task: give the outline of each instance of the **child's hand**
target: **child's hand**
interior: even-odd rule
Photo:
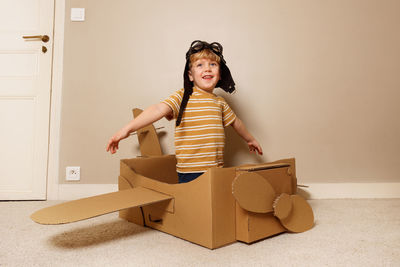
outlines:
[[[120,140],[127,138],[129,136],[129,132],[124,129],[122,129],[112,136],[107,145],[106,151],[108,152],[109,150],[111,154],[112,154],[116,153],[119,147],[119,144]]]
[[[250,152],[254,153],[258,153],[259,155],[263,155],[262,149],[258,142],[255,140],[253,140],[247,143],[249,147]]]

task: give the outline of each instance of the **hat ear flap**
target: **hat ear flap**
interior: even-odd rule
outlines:
[[[233,79],[230,71],[228,67],[223,63],[221,63],[220,68],[220,79],[216,86],[221,88],[225,91],[229,93],[232,93],[234,90],[235,92],[235,83]]]
[[[190,97],[193,92],[193,82],[191,81],[190,80],[188,72],[189,70],[189,62],[187,61],[184,72],[183,76],[184,78],[184,93],[177,118],[176,121],[176,126],[179,126],[181,122],[184,110],[185,110],[187,103]]]
[[[183,72],[184,84],[184,88],[185,90],[189,90],[193,88],[193,82],[191,81],[190,80],[188,72],[189,72],[189,62],[187,62],[185,66],[184,73]]]

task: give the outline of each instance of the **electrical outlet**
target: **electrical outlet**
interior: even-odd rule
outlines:
[[[71,8],[71,21],[85,21],[85,8]]]
[[[70,167],[66,167],[66,180],[69,181],[79,181],[80,179],[80,167],[76,166],[72,166]]]

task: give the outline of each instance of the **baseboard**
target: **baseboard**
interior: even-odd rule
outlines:
[[[400,183],[312,183],[308,184],[303,184],[309,188],[299,187],[297,193],[308,199],[344,199],[383,198],[400,198]],[[116,184],[60,184],[58,198],[60,200],[72,200],[117,191],[119,186]]]
[[[306,184],[307,188],[299,187],[297,193],[308,199],[347,199],[380,198],[400,198],[400,183],[312,183]]]
[[[59,184],[58,200],[71,200],[93,196],[117,191],[119,186],[116,184]]]

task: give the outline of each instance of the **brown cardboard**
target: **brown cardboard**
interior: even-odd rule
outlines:
[[[35,222],[42,224],[60,224],[73,222],[82,220],[136,206],[143,206],[162,201],[167,203],[169,201],[173,199],[173,197],[141,187],[138,187],[129,189],[87,198],[71,201],[50,207],[42,209],[32,214],[31,217]]]
[[[287,218],[292,210],[292,200],[290,196],[290,195],[283,193],[275,200],[273,206],[274,212],[274,216],[275,216],[280,219],[282,219]]]
[[[251,243],[277,234],[282,233],[287,231],[276,217],[271,213],[255,213],[249,212],[243,209],[237,204],[236,207],[236,239],[247,243]]]
[[[272,205],[276,194],[274,190],[267,180],[258,174],[253,172],[246,172],[238,175],[234,180],[232,184],[232,192],[236,200],[240,206],[244,209],[248,211],[259,213],[264,213],[273,211]]]
[[[187,184],[167,184],[157,181],[161,179],[170,183],[176,183],[175,162],[174,156],[168,156],[130,159],[121,161],[121,174],[120,179],[127,186],[140,186],[148,188],[174,196],[174,213],[168,213],[164,210],[150,206],[143,208],[145,225],[174,235],[209,248],[215,248],[239,240],[250,243],[287,230],[272,213],[272,201],[282,193],[292,194],[293,184],[297,179],[293,176],[292,163],[294,159],[289,159],[283,164],[265,164],[251,165],[229,168],[213,168],[194,181]],[[231,191],[234,179],[240,176],[247,177],[250,173],[262,179],[272,187],[275,192],[269,203],[271,212],[265,214],[250,212],[239,207]],[[142,214],[133,208],[120,213],[120,217],[139,224],[143,223]],[[211,221],[211,228],[206,224],[207,220]],[[153,165],[161,166],[159,168],[149,168]],[[180,224],[178,228],[175,224]],[[154,222],[155,218],[158,222]]]
[[[162,155],[162,151],[160,143],[154,126],[152,124],[142,128],[137,131],[137,135],[140,146],[141,155],[144,156],[160,156]],[[132,110],[133,116],[136,118],[142,111],[141,109],[136,108]]]
[[[252,212],[242,209],[238,203],[236,203],[236,236],[238,240],[248,243],[251,243],[261,239],[287,231],[287,230],[274,215],[273,212],[261,213]],[[294,189],[296,189],[297,180],[295,176],[294,163],[294,159],[287,159],[281,160],[272,163],[262,164],[256,164],[241,166],[237,168],[237,173],[242,173],[248,171],[256,173],[261,176],[271,185],[275,192],[274,199],[283,193],[291,194],[295,193]]]
[[[70,222],[92,217],[111,212],[120,210],[120,217],[132,222],[165,232],[211,249],[217,248],[234,242],[238,240],[249,243],[290,230],[294,232],[309,229],[313,223],[312,210],[308,210],[304,203],[295,196],[293,190],[296,186],[296,181],[294,166],[294,159],[289,159],[267,164],[257,164],[226,168],[212,168],[191,183],[178,184],[175,166],[177,161],[174,155],[165,155],[121,160],[120,166],[119,187],[120,191],[65,203],[39,211],[32,215],[32,219],[40,223],[56,224]],[[267,200],[268,209],[263,209],[258,212],[253,212],[242,208],[232,192],[232,188],[241,188],[240,183],[235,185],[234,180],[238,181],[247,186],[249,177],[256,177],[256,185],[261,184],[269,193],[245,190],[238,195],[243,194],[245,199],[258,194],[264,195],[261,199]],[[274,214],[272,207],[272,202],[284,192],[291,196],[293,211],[281,222]],[[308,213],[306,223],[302,223],[304,209]]]
[[[298,195],[291,195],[290,197],[292,205],[291,211],[287,217],[280,219],[283,226],[287,229],[292,232],[303,232],[308,230],[312,228],[314,224],[314,217],[312,209],[305,199]]]
[[[209,248],[216,248],[236,241],[235,236],[235,200],[231,192],[232,182],[235,177],[235,168],[215,168],[211,169],[195,180],[189,183],[183,184],[177,184],[175,167],[176,161],[174,156],[163,156],[162,157],[140,158],[125,160],[121,160],[121,174],[120,179],[128,181],[125,184],[153,189],[168,195],[174,196],[174,207],[164,207],[148,206],[143,208],[143,215],[133,210],[131,213],[127,212],[122,212],[119,217],[135,222],[143,220],[139,217],[144,217],[144,224],[150,227],[176,236]],[[159,168],[152,168],[151,171],[145,166],[153,165],[154,161],[158,163]],[[160,181],[160,176],[165,181],[173,182],[176,184],[170,184]],[[164,171],[170,169],[175,171],[169,174]]]

